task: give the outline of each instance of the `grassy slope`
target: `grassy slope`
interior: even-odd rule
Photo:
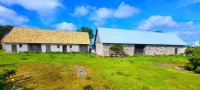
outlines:
[[[28,53],[10,54],[6,54],[1,51],[0,56],[0,72],[4,69],[9,69],[14,68],[17,70],[17,74],[7,80],[7,87],[12,86],[14,82],[19,88],[25,87],[35,89],[81,89],[85,86],[90,85],[95,89],[117,89],[121,90],[144,89],[159,89],[157,90],[163,89],[174,90],[191,89],[195,90],[200,88],[200,75],[195,74],[191,72],[189,72],[182,70],[178,70],[176,66],[181,66],[187,63],[187,59],[183,57],[179,56],[138,56],[122,58],[109,58],[93,57],[89,54],[84,53],[80,54],[75,54],[71,53],[66,54],[60,53],[61,54],[52,53],[48,54]],[[82,66],[87,72],[87,76],[77,76],[77,66]],[[15,81],[10,81],[13,79],[14,77]]]

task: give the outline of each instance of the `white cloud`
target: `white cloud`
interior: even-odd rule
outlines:
[[[63,7],[63,5],[58,1],[60,0],[0,0],[0,2],[5,4],[8,5],[14,5],[16,4],[21,6],[28,10],[36,11],[39,15],[43,17],[48,16],[55,13],[56,9],[59,7]]]
[[[63,23],[59,23],[55,25],[55,29],[60,30],[77,30],[77,28],[73,23],[61,22]]]
[[[106,20],[106,19],[111,18],[119,18],[117,19],[123,18],[127,18],[133,16],[133,15],[138,13],[140,12],[139,9],[135,8],[134,7],[124,3],[123,1],[118,7],[117,9],[109,8],[104,8],[106,7],[100,8],[94,11],[94,13],[90,16],[90,20],[94,21],[95,26],[100,26],[104,24]]]
[[[99,26],[103,25],[105,21],[107,18],[111,18],[113,15],[113,11],[114,10],[110,9],[104,7],[102,8],[98,8],[100,9],[93,11],[95,12],[91,14],[89,18],[90,20],[95,21],[94,24],[95,26]]]
[[[90,6],[88,5],[86,6],[79,6],[75,7],[75,10],[73,14],[71,15],[74,16],[84,16],[88,14],[89,12]]]
[[[88,5],[84,6],[80,6],[76,7],[74,13],[71,15],[76,16],[84,16],[89,15],[89,20],[94,21],[94,25],[96,26],[100,26],[104,24],[105,24],[106,20],[106,19],[111,18],[118,18],[118,19],[131,17],[135,14],[139,13],[140,12],[139,9],[138,9],[134,7],[124,3],[123,1],[118,7],[119,8],[114,9],[116,8],[112,8],[100,7],[101,8],[92,7]]]
[[[178,22],[174,21],[172,17],[170,16],[166,16],[154,15],[156,16],[152,16],[148,18],[149,19],[143,21],[138,25],[137,29],[142,30],[157,30],[159,27],[159,30],[166,32],[175,33],[182,39],[187,43],[191,45],[192,43],[193,42],[200,39],[200,27],[199,29],[195,27],[194,23],[193,21],[183,22]]]
[[[200,0],[179,0],[177,8],[178,7],[183,7],[194,4],[200,3]]]
[[[124,3],[123,1],[118,8],[118,9],[114,11],[114,17],[119,18],[125,18],[133,16],[135,14],[139,13],[140,12],[139,9],[133,7],[129,5]]]
[[[180,37],[190,45],[192,45],[195,41],[200,40],[200,30],[199,32],[200,29],[194,29],[194,30],[180,31],[176,34]]]
[[[140,30],[149,30],[153,28],[154,27],[169,27],[167,28],[177,27],[178,24],[173,20],[171,16],[165,16],[155,15],[157,16],[152,16],[148,18],[148,19],[141,22],[140,24],[137,28]]]
[[[4,7],[0,5],[0,24],[3,25],[9,24],[12,25],[21,25],[29,21],[26,17],[19,15],[14,11],[5,7]]]

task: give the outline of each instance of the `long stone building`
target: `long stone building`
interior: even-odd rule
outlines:
[[[1,43],[2,41],[2,46],[5,51],[9,53],[10,52],[88,52],[89,50],[89,46],[90,42],[88,33],[84,32],[77,32],[58,30],[48,30],[32,28],[24,28],[14,27],[9,33],[2,38]]]
[[[95,48],[97,55],[104,56],[109,56],[111,53],[110,49],[109,51],[110,46],[114,45],[115,44],[121,44],[125,53],[132,56],[133,55],[137,54],[154,55],[161,55],[165,54],[166,55],[173,54],[177,54],[184,53],[185,49],[185,48],[187,44],[176,35],[174,34],[164,33],[152,32],[148,31],[130,30],[118,29],[108,28],[98,27],[96,33],[95,44]]]

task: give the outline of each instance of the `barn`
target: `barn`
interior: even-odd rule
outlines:
[[[109,49],[109,47],[115,44],[121,44],[123,47],[124,53],[132,56],[133,55],[139,54],[152,55],[164,55],[177,54],[184,53],[187,44],[182,40],[175,34],[166,33],[162,33],[146,31],[132,30],[118,29],[99,27],[97,27],[96,35],[95,40],[95,48],[97,55],[104,56],[109,56],[111,52]]]
[[[1,43],[2,41],[2,46],[5,51],[9,53],[10,52],[88,52],[89,50],[89,46],[90,42],[88,33],[86,32],[78,32],[59,30],[48,30],[32,28],[26,28],[14,27],[9,33],[2,38]]]

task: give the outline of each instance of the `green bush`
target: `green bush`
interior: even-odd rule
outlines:
[[[195,69],[195,73],[196,73],[200,74],[200,66],[199,66]]]
[[[111,53],[111,57],[113,55],[125,55],[123,51],[123,49],[122,45],[119,44],[115,44],[113,45],[108,49],[110,50],[114,52],[115,53]]]
[[[194,71],[195,73],[199,73],[200,75],[200,47],[199,46],[197,47],[192,48],[188,49],[187,47],[187,51],[186,49],[185,54],[187,54],[188,57],[189,55],[188,61],[189,59],[189,63],[185,66],[187,70]]]
[[[119,51],[123,50],[123,49],[122,45],[119,44],[115,44],[109,48],[111,51],[119,52]]]
[[[190,71],[191,71],[195,68],[194,67],[192,64],[188,63],[189,64],[186,64],[185,68]]]
[[[193,52],[193,48],[189,47],[187,47],[185,51],[186,56],[190,56]]]

